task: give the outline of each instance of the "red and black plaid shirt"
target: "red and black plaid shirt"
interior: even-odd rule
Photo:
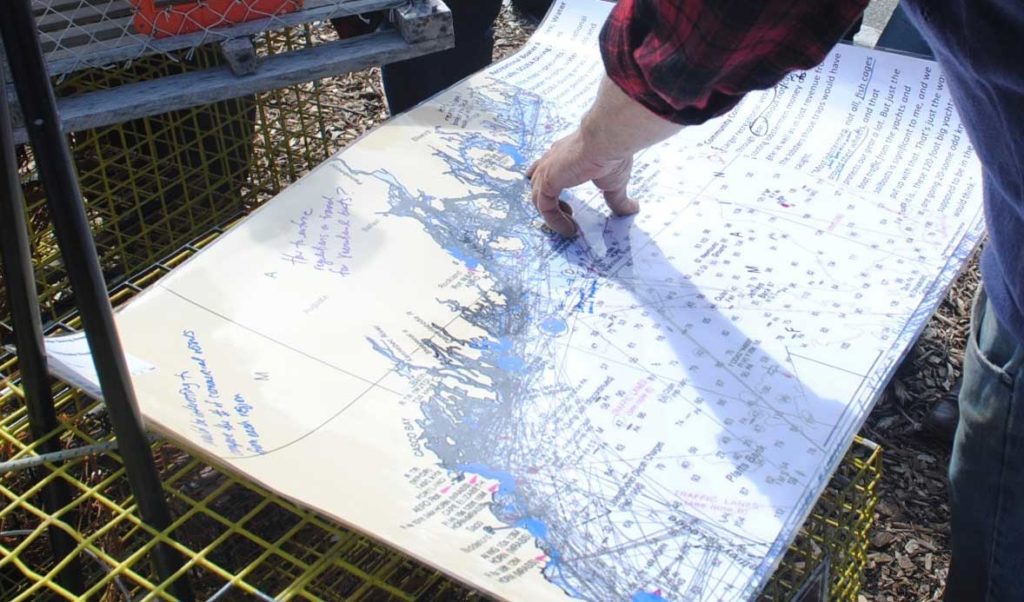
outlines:
[[[601,47],[606,70],[610,78],[631,97],[662,117],[681,124],[697,124],[728,111],[749,91],[772,87],[790,71],[816,66],[863,11],[869,0],[619,0],[601,32]]]

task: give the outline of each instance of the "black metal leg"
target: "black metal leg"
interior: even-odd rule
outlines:
[[[0,249],[10,307],[21,376],[32,437],[37,440],[54,431],[58,426],[47,369],[47,365],[24,206],[17,169],[16,151],[13,142],[3,64],[0,60]],[[52,514],[67,506],[72,500],[66,480],[57,479],[42,491],[43,509]],[[75,540],[58,526],[49,528],[50,546],[56,563],[71,555],[75,549]],[[75,557],[58,576],[57,582],[72,593],[81,594],[85,589],[79,559]],[[40,454],[60,451],[59,440],[50,438],[39,445]],[[70,512],[62,517],[67,524],[75,525],[74,513]]]
[[[142,520],[156,529],[163,530],[170,524],[170,515],[138,408],[92,237],[85,212],[71,156],[60,123],[55,100],[36,31],[30,0],[1,0],[0,5],[0,28],[28,134],[35,154],[36,163],[47,197],[56,235],[75,295],[105,401],[128,477]],[[154,548],[153,559],[157,575],[166,581],[181,568],[183,559],[172,547],[160,544]],[[179,599],[193,599],[187,579],[183,576],[175,581],[171,592]]]

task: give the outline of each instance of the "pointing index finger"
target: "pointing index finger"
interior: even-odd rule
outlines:
[[[534,204],[542,216],[548,228],[567,238],[574,237],[578,231],[575,221],[571,218],[572,210],[570,206],[555,195],[546,193],[543,189],[543,185],[535,180],[532,192]]]

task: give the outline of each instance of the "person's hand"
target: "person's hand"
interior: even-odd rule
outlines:
[[[656,115],[628,96],[606,76],[601,81],[594,103],[583,118],[580,127],[572,134],[558,141],[525,172],[532,182],[532,200],[548,227],[566,237],[573,237],[579,231],[568,205],[557,200],[563,190],[592,180],[603,193],[606,203],[615,214],[621,216],[635,214],[639,209],[638,203],[628,197],[627,190],[634,154],[676,133],[682,127]]]
[[[565,237],[572,237],[577,234],[578,228],[567,205],[559,202],[559,195],[564,190],[591,180],[603,192],[606,203],[615,215],[622,216],[634,214],[639,210],[639,205],[627,196],[627,188],[632,166],[632,155],[619,158],[606,158],[589,146],[581,129],[572,134],[558,141],[537,161],[530,166],[526,173],[532,184],[532,201],[548,227]]]

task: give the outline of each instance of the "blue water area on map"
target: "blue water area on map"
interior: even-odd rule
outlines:
[[[496,365],[501,369],[512,372],[523,372],[526,368],[527,364],[523,358],[513,355],[501,355],[496,358]]]
[[[455,247],[447,247],[445,250],[455,259],[464,263],[467,268],[474,269],[480,265],[479,259],[467,254],[462,250]]]
[[[562,588],[569,596],[586,600],[586,596],[573,586],[563,572],[563,565],[560,553],[553,549],[548,550],[549,560],[545,567],[544,572],[545,576],[554,584]]]
[[[499,150],[511,157],[517,166],[525,164],[526,160],[521,153],[519,148],[513,144],[505,143],[499,145]]]
[[[657,593],[643,592],[637,592],[631,597],[631,602],[666,602],[666,599]]]
[[[474,463],[457,466],[458,471],[476,474],[486,479],[498,481],[499,487],[494,494],[494,500],[499,503],[500,511],[505,515],[511,515],[522,514],[517,505],[516,495],[518,478],[510,473],[502,470],[495,469],[479,463]]]
[[[469,346],[474,349],[492,351],[507,351],[513,348],[513,341],[511,337],[503,336],[496,339],[477,339],[470,342]]]
[[[492,353],[485,354],[489,363],[503,370],[511,372],[523,372],[527,367],[526,361],[520,356],[513,353],[506,353],[513,350],[514,344],[513,338],[504,336],[496,339],[477,339],[469,343],[470,347],[476,349]]]
[[[548,317],[540,323],[540,330],[548,334],[555,335],[561,334],[567,330],[567,325],[565,320],[557,317]]]
[[[544,549],[548,557],[544,572],[552,582],[566,590],[571,595],[578,597],[583,597],[566,579],[562,574],[563,564],[562,554],[557,550],[553,548],[549,539],[549,527],[544,521],[531,517],[525,517],[515,522],[515,526],[527,530],[532,536],[538,540],[538,544]]]
[[[533,518],[523,518],[516,522],[516,526],[527,530],[534,537],[541,540],[546,540],[548,536],[548,526],[543,521]]]

